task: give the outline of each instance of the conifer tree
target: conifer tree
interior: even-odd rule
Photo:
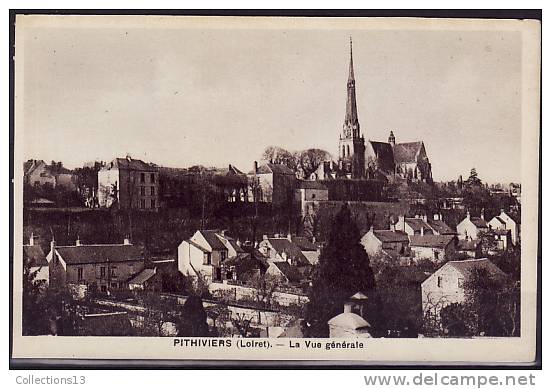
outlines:
[[[306,319],[308,325],[306,332],[308,337],[328,337],[328,327],[327,322],[333,317],[343,312],[343,305],[346,300],[357,292],[369,293],[374,287],[375,282],[368,255],[360,242],[360,234],[349,207],[345,204],[334,219],[328,240],[320,255],[318,266],[313,275],[312,286],[309,296],[310,301],[307,306]]]

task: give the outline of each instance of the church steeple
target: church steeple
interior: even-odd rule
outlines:
[[[360,128],[357,113],[356,97],[355,88],[355,83],[353,63],[352,39],[350,36],[350,53],[349,74],[347,84],[347,94],[346,109],[345,118],[343,126],[343,132],[344,138],[359,138],[359,134]]]

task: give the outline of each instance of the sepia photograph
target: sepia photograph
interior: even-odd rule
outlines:
[[[533,362],[536,345],[540,99],[540,21],[533,20],[386,18],[333,18],[135,15],[18,15],[15,20],[14,102],[13,356],[17,358],[311,360],[462,362]]]

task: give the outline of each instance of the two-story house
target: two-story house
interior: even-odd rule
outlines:
[[[458,224],[456,228],[457,234],[459,239],[476,240],[489,230],[488,224],[484,219],[483,211],[481,212],[481,216],[477,217],[471,216],[468,210],[466,217]]]
[[[182,241],[178,248],[178,269],[183,275],[190,276],[195,276],[199,274],[206,278],[210,282],[220,282],[224,279],[222,270],[223,264],[228,258],[235,258],[244,254],[244,250],[240,247],[234,239],[226,235],[225,231],[215,230],[197,230],[190,239]]]
[[[428,235],[415,235],[409,236],[409,245],[412,258],[416,260],[429,260],[435,263],[439,263],[452,257],[455,252],[455,247],[457,239],[454,235],[436,235],[430,234]]]
[[[455,261],[449,261],[426,279],[421,285],[423,313],[439,316],[441,309],[452,303],[463,303],[466,298],[464,284],[469,278],[473,271],[478,270],[485,270],[489,277],[497,279],[504,279],[506,276],[496,265],[486,258]]]
[[[520,231],[520,224],[502,209],[500,214],[491,219],[488,223],[489,227],[493,230],[510,231],[511,244],[515,245],[521,240],[519,235]]]
[[[52,240],[50,252],[46,257],[49,263],[50,279],[50,286],[56,288],[63,288],[69,285],[84,285],[90,289],[105,293],[111,290],[126,289],[128,280],[143,270],[145,263],[145,253],[143,248],[132,244],[126,238],[123,244],[81,244],[78,239],[74,246],[58,246]]]
[[[392,256],[401,256],[406,255],[409,248],[409,238],[405,231],[389,230],[375,230],[372,225],[368,232],[361,238],[361,243],[369,256],[375,256],[383,253],[383,252]]]
[[[156,211],[159,207],[159,176],[158,169],[155,165],[146,163],[140,160],[128,157],[126,158],[116,158],[98,171],[98,200],[100,207],[104,207],[108,208],[115,205],[123,209],[132,209]]]

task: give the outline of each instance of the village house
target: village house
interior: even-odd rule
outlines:
[[[465,257],[474,258],[478,258],[482,257],[482,243],[481,239],[470,240],[460,239],[457,241],[456,250],[457,254]]]
[[[319,262],[319,257],[321,253],[321,245],[317,244],[312,240],[305,237],[292,236],[291,240],[300,250],[304,256],[312,266]]]
[[[270,203],[276,206],[292,206],[293,193],[296,183],[296,174],[289,168],[282,164],[267,163],[259,166],[255,160],[253,170],[248,175],[251,185],[253,189],[250,193],[251,201]]]
[[[53,188],[60,186],[70,190],[76,190],[75,177],[73,173],[59,164],[51,165],[46,164],[43,160],[30,160],[24,163],[24,182],[32,186],[49,184]]]
[[[483,270],[487,272],[488,276],[498,279],[504,279],[506,276],[496,265],[486,258],[479,259],[470,259],[458,261],[449,261],[426,279],[421,285],[422,293],[422,304],[424,313],[439,317],[441,309],[452,303],[463,303],[466,297],[464,285],[474,270]]]
[[[415,235],[409,236],[409,243],[411,255],[414,260],[429,260],[435,263],[439,263],[452,257],[455,252],[455,247],[457,239],[454,235],[436,235],[430,234],[428,235]]]
[[[397,222],[394,227],[396,231],[401,231],[405,232],[408,236],[417,235],[427,235],[435,233],[429,224],[428,224],[426,215],[420,216],[418,215],[414,218],[407,218],[402,215],[400,215]]]
[[[35,240],[36,238],[33,233],[31,233],[28,245],[23,245],[23,264],[29,267],[29,273],[34,275],[34,279],[38,281],[43,281],[47,285],[49,282],[49,266],[44,252],[40,245],[36,244]]]
[[[69,285],[83,285],[90,289],[105,293],[112,290],[127,289],[127,281],[139,273],[144,269],[145,255],[143,248],[131,244],[129,240],[125,239],[123,244],[96,244],[86,245],[77,240],[75,246],[58,246],[52,240],[50,252],[47,256],[50,272],[50,286],[57,288],[62,288]]]
[[[374,230],[372,225],[369,230],[361,239],[361,243],[369,256],[374,256],[382,254],[387,254],[393,257],[403,256],[407,255],[409,244],[409,239],[407,234],[403,231],[389,230]]]
[[[475,240],[479,238],[482,234],[486,233],[489,229],[487,222],[484,219],[484,213],[482,209],[480,217],[471,216],[468,210],[466,217],[458,224],[456,228],[459,240],[460,239]]]
[[[182,241],[178,248],[178,269],[184,276],[196,276],[199,274],[206,278],[208,282],[222,282],[224,278],[222,270],[222,265],[227,259],[244,256],[246,254],[237,241],[226,235],[226,232],[222,230],[198,230],[190,239]]]
[[[511,243],[516,246],[520,240],[520,225],[510,216],[502,209],[500,212],[500,214],[491,219],[488,223],[491,230],[500,231],[509,231],[510,235]]]
[[[158,169],[155,165],[146,163],[140,160],[128,156],[125,158],[116,158],[98,171],[98,200],[100,207],[109,208],[115,206],[124,209],[131,209],[157,211],[159,207],[159,176]]]

